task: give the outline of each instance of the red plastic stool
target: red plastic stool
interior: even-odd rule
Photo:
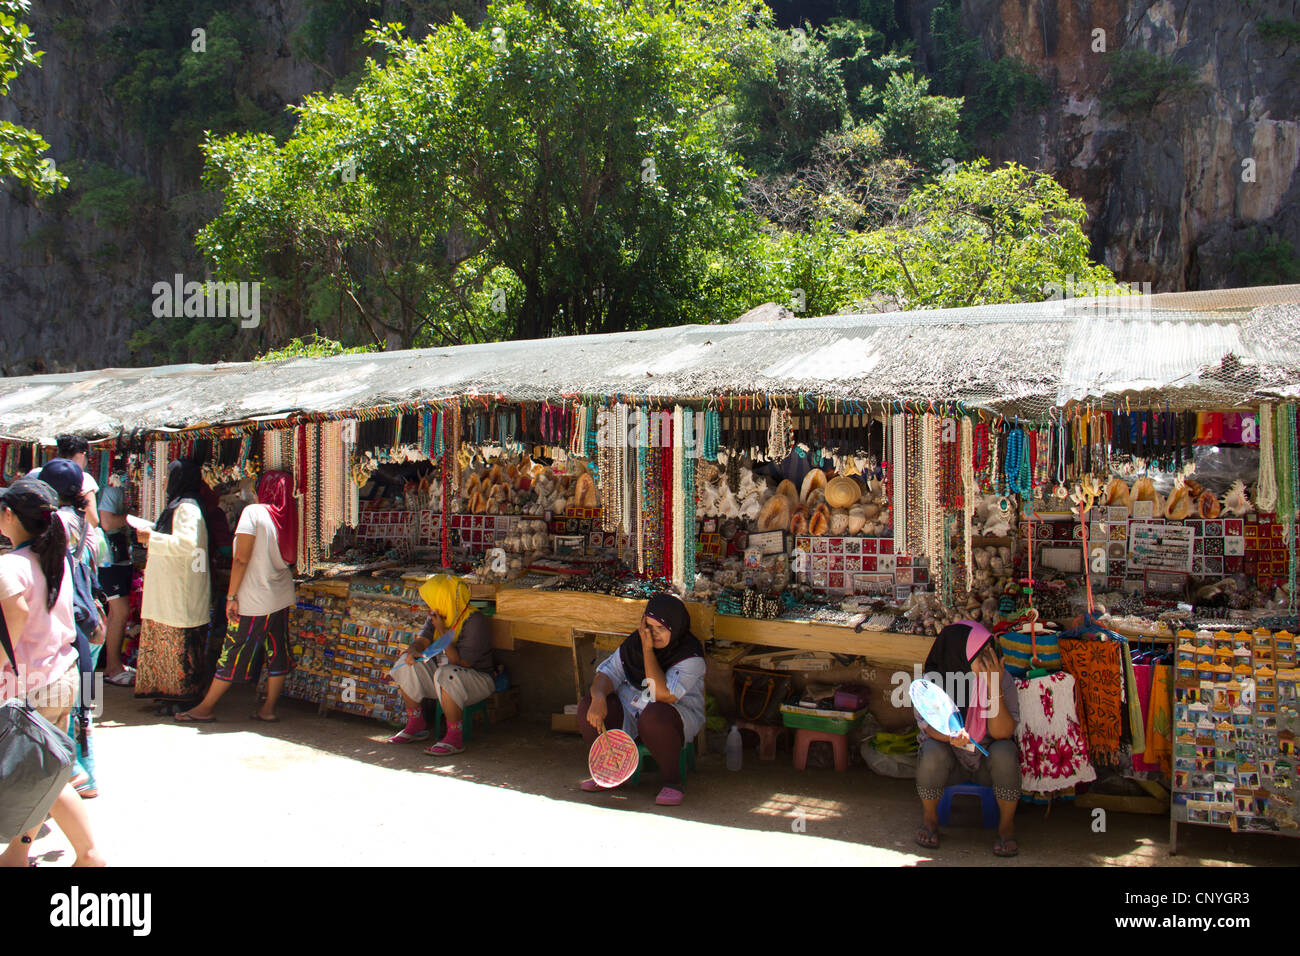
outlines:
[[[847,770],[848,762],[848,749],[846,735],[797,728],[795,736],[794,753],[794,768],[803,771],[806,767],[808,748],[813,741],[825,741],[831,744],[834,752],[835,770],[841,772]]]
[[[766,761],[775,760],[777,747],[779,739],[786,731],[785,726],[761,724],[743,720],[736,720],[736,726],[742,731],[746,730],[754,732],[759,737],[759,758]]]

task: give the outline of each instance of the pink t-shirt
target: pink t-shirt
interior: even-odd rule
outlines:
[[[73,612],[73,587],[66,560],[63,564],[63,575],[57,599],[52,610],[47,609],[47,588],[35,554],[27,547],[0,556],[0,599],[24,594],[29,608],[27,623],[21,635],[10,634],[24,686],[19,689],[12,669],[7,661],[0,668],[0,695],[5,699],[26,694],[50,684],[77,663],[76,636]],[[7,656],[0,650],[0,658]]]

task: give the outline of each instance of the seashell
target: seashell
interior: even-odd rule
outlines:
[[[798,513],[792,516],[790,524],[790,531],[792,535],[799,536],[808,534],[808,523],[806,514]]]
[[[830,509],[824,502],[810,508],[810,524],[811,522],[811,515],[816,514],[821,514],[829,524],[830,514]]]
[[[1184,479],[1184,484],[1189,494],[1194,502],[1199,501],[1200,496],[1204,493],[1205,489],[1199,482],[1194,479],[1188,477]]]
[[[829,521],[826,513],[819,511],[814,511],[810,517],[808,523],[808,531],[810,535],[815,537],[826,535],[829,529]]]
[[[464,483],[462,493],[467,500],[480,489],[480,477],[475,473],[471,473]]]
[[[799,497],[798,492],[791,480],[785,479],[777,486],[776,493],[787,498],[792,508],[799,503]]]
[[[831,535],[843,535],[847,532],[849,525],[849,518],[847,510],[841,509],[833,509],[829,526]]]
[[[573,500],[578,508],[594,508],[598,506],[598,500],[594,482],[590,473],[585,470],[576,480],[574,487]]]
[[[1105,503],[1109,506],[1117,506],[1129,507],[1131,503],[1131,495],[1129,485],[1120,478],[1115,478],[1107,485]]]
[[[860,506],[862,512],[866,518],[873,519],[880,516],[882,510],[879,504],[872,502]]]
[[[1158,492],[1156,492],[1153,504],[1153,517],[1160,518],[1165,516],[1165,497]]]
[[[1205,519],[1210,519],[1217,518],[1221,512],[1221,506],[1219,501],[1210,491],[1204,491],[1198,500],[1198,509],[1201,517]]]
[[[816,489],[826,489],[828,482],[827,477],[824,471],[818,467],[809,471],[804,478],[800,491],[800,500],[806,503],[811,492]]]
[[[868,516],[865,512],[865,508],[861,506],[855,506],[848,512],[848,535],[857,535],[862,531],[867,522]]]
[[[814,489],[804,501],[803,504],[807,505],[810,509],[827,501],[824,489]]]
[[[1185,519],[1191,513],[1192,503],[1192,498],[1185,485],[1180,482],[1175,487],[1166,502],[1165,511],[1166,517],[1175,520]]]
[[[768,499],[762,506],[758,519],[758,528],[759,532],[785,529],[791,525],[791,512],[790,499],[783,494],[777,494]]]
[[[833,507],[840,508],[848,508],[855,504],[861,497],[862,489],[858,482],[851,478],[839,475],[828,483],[825,489],[826,498]]]
[[[503,479],[503,471],[500,464],[495,464],[488,470],[487,479],[490,483],[495,484],[501,482]]]
[[[1156,492],[1152,478],[1144,476],[1137,481],[1132,488],[1131,497],[1131,501],[1150,501],[1154,502],[1156,499]]]
[[[1239,480],[1234,482],[1222,500],[1222,507],[1225,512],[1235,517],[1244,516],[1254,510],[1254,505],[1248,498],[1244,482]]]

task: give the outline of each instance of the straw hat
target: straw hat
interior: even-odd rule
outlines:
[[[825,495],[826,502],[833,508],[845,509],[851,507],[860,499],[862,491],[860,485],[851,478],[842,475],[831,479],[826,488]]]

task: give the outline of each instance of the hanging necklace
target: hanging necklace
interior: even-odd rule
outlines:
[[[972,459],[972,448],[974,440],[972,422],[968,416],[961,419],[961,446],[959,454],[963,495],[963,538],[965,569],[965,583],[968,593],[973,584],[972,518],[977,490]]]
[[[1277,506],[1278,493],[1274,447],[1273,406],[1269,403],[1262,403],[1259,412],[1258,430],[1260,442],[1258,478],[1256,489],[1256,507],[1262,512],[1274,512]]]

